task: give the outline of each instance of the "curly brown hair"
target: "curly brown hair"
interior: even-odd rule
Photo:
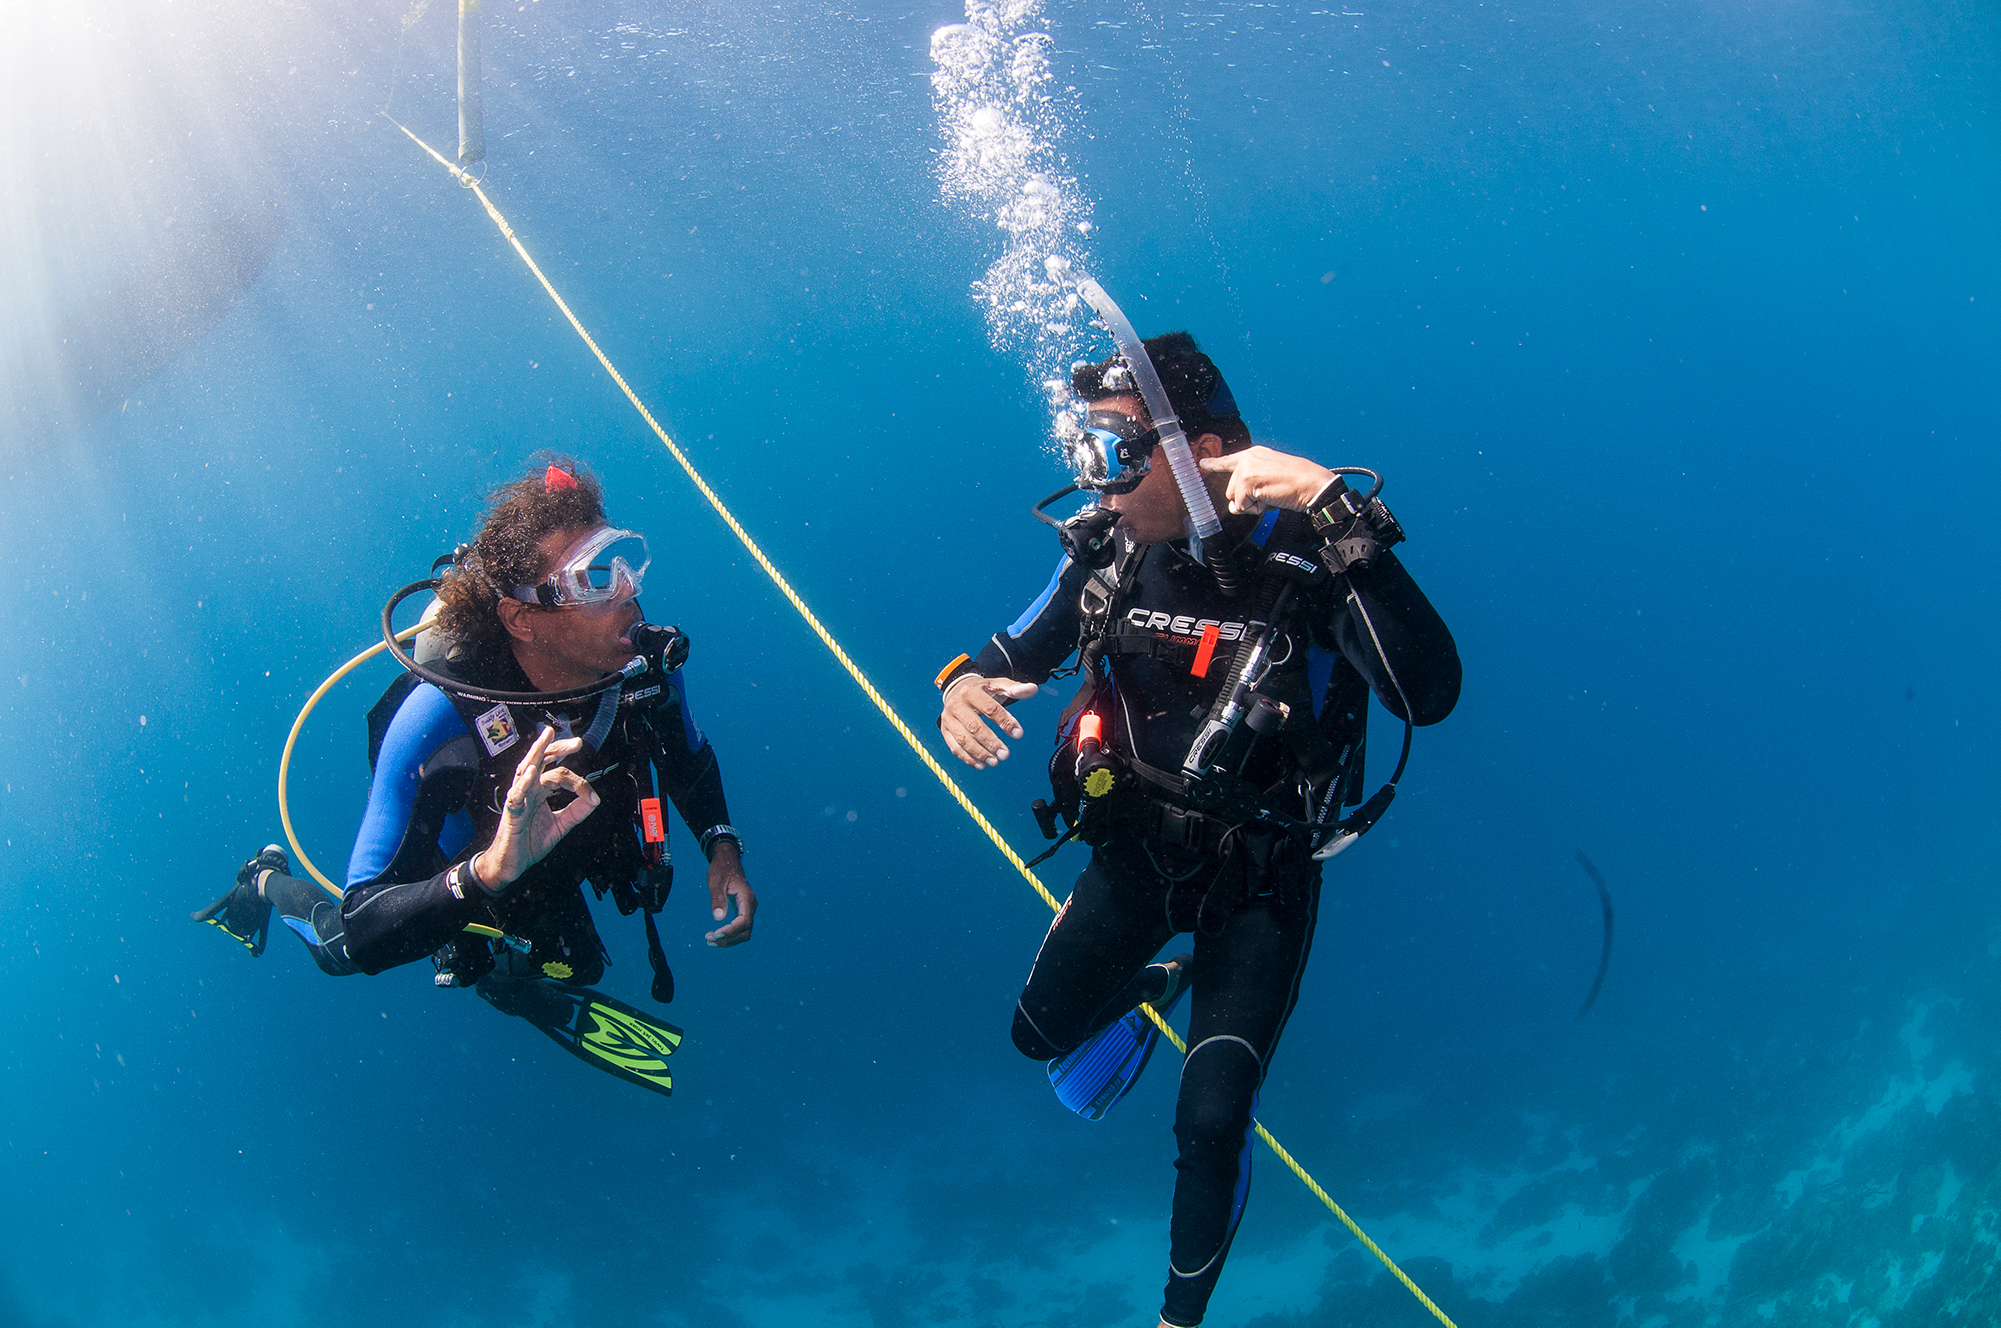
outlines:
[[[506,646],[509,636],[496,611],[497,600],[517,585],[534,585],[547,574],[538,545],[553,531],[576,527],[591,528],[605,524],[602,485],[589,471],[567,456],[544,454],[535,459],[544,469],[493,491],[479,532],[458,562],[443,574],[437,627],[457,651],[485,652]],[[550,484],[551,473],[567,474],[572,482]]]

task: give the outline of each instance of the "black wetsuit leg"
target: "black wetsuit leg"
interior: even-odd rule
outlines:
[[[263,895],[287,927],[300,937],[322,971],[332,976],[348,976],[362,971],[347,952],[345,923],[341,913],[341,903],[314,881],[290,877],[274,870],[264,877]]]
[[[1047,1060],[1066,1054],[1142,1002],[1162,994],[1164,971],[1145,968],[1174,934],[1163,904],[1166,884],[1114,866],[1100,849],[1077,880],[1071,896],[1048,930],[1014,1014],[1012,1036],[1017,1048],[1032,1059]]]
[[[1254,867],[1219,934],[1196,933],[1189,1056],[1182,1068],[1175,1127],[1179,1148],[1164,1319],[1181,1326],[1200,1324],[1242,1215],[1250,1172],[1250,1124],[1257,1093],[1294,1003],[1311,946],[1319,895],[1319,865],[1306,863],[1282,889],[1266,895],[1264,874]],[[1190,930],[1219,868],[1213,860],[1165,857],[1168,874],[1137,844],[1116,842],[1096,852],[1046,937],[1014,1015],[1013,1036],[1019,1051],[1040,1060],[1068,1052],[1137,1004],[1161,994],[1160,970],[1143,967],[1179,932]]]
[[[1188,1057],[1183,1063],[1175,1126],[1179,1151],[1171,1230],[1170,1274],[1165,1290],[1162,1318],[1187,1328],[1200,1323],[1240,1221],[1248,1192],[1252,1146],[1251,1123],[1257,1095],[1294,1004],[1312,944],[1320,887],[1317,863],[1288,889],[1238,906],[1219,935],[1197,934]]]

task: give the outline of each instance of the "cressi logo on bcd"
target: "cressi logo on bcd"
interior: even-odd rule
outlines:
[[[1327,578],[1327,571],[1318,563],[1288,552],[1275,550],[1268,555],[1266,562],[1267,569],[1289,580],[1308,585],[1314,585]]]

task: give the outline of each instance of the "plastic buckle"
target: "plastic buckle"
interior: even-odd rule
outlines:
[[[1163,845],[1191,852],[1199,852],[1202,847],[1203,834],[1207,819],[1204,815],[1163,802],[1155,802],[1156,816],[1155,836]]]

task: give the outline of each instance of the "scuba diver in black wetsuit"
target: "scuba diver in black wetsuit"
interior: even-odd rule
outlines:
[[[644,909],[656,1000],[671,1001],[674,983],[653,922],[672,881],[655,775],[707,856],[714,947],[749,940],[757,901],[744,875],[715,754],[690,714],[680,667],[687,643],[677,630],[644,625],[636,599],[648,561],[644,538],[607,525],[598,481],[567,462],[498,490],[479,534],[435,584],[440,597],[434,635],[450,645],[425,664],[397,653],[410,667],[370,713],[373,783],[341,897],[292,874],[282,850],[272,845],[242,867],[234,889],[194,917],[215,923],[259,955],[274,907],[328,975],[371,974],[430,956],[441,986],[474,986],[496,1008],[525,1017],[581,1058],[659,1092],[672,1087],[664,1062],[680,1032],[588,988],[602,977],[606,956],[580,888],[587,879],[600,898],[609,890],[622,914]]]
[[[1065,713],[1051,770],[1056,805],[1036,804],[1046,835],[1083,838],[1093,855],[1045,938],[1013,1015],[1013,1040],[1025,1055],[1050,1062],[1050,1077],[1064,1103],[1094,1120],[1130,1088],[1152,1047],[1154,1031],[1133,1008],[1144,1000],[1163,1010],[1188,990],[1194,994],[1174,1127],[1179,1147],[1162,1326],[1199,1325],[1239,1223],[1248,1189],[1253,1105],[1295,1001],[1314,932],[1323,859],[1353,843],[1382,813],[1399,777],[1344,821],[1341,808],[1362,803],[1363,739],[1371,690],[1408,728],[1442,721],[1457,702],[1462,668],[1450,632],[1388,546],[1403,537],[1385,508],[1314,462],[1255,445],[1219,372],[1185,332],[1139,342],[1118,314],[1121,354],[1073,370],[1073,387],[1089,413],[1071,441],[1083,488],[1096,489],[1101,502],[1058,526],[1066,551],[1047,589],[1015,623],[942,671],[941,735],[968,765],[995,766],[1024,731],[1005,709],[1054,675],[1081,672],[1084,687]],[[1226,501],[1231,516],[1195,551],[1183,538],[1197,506]],[[1164,436],[1200,463],[1186,472],[1206,492],[1188,501],[1165,457]],[[1194,932],[1193,956],[1150,962],[1180,932]],[[1148,386],[1168,409],[1149,410]]]

